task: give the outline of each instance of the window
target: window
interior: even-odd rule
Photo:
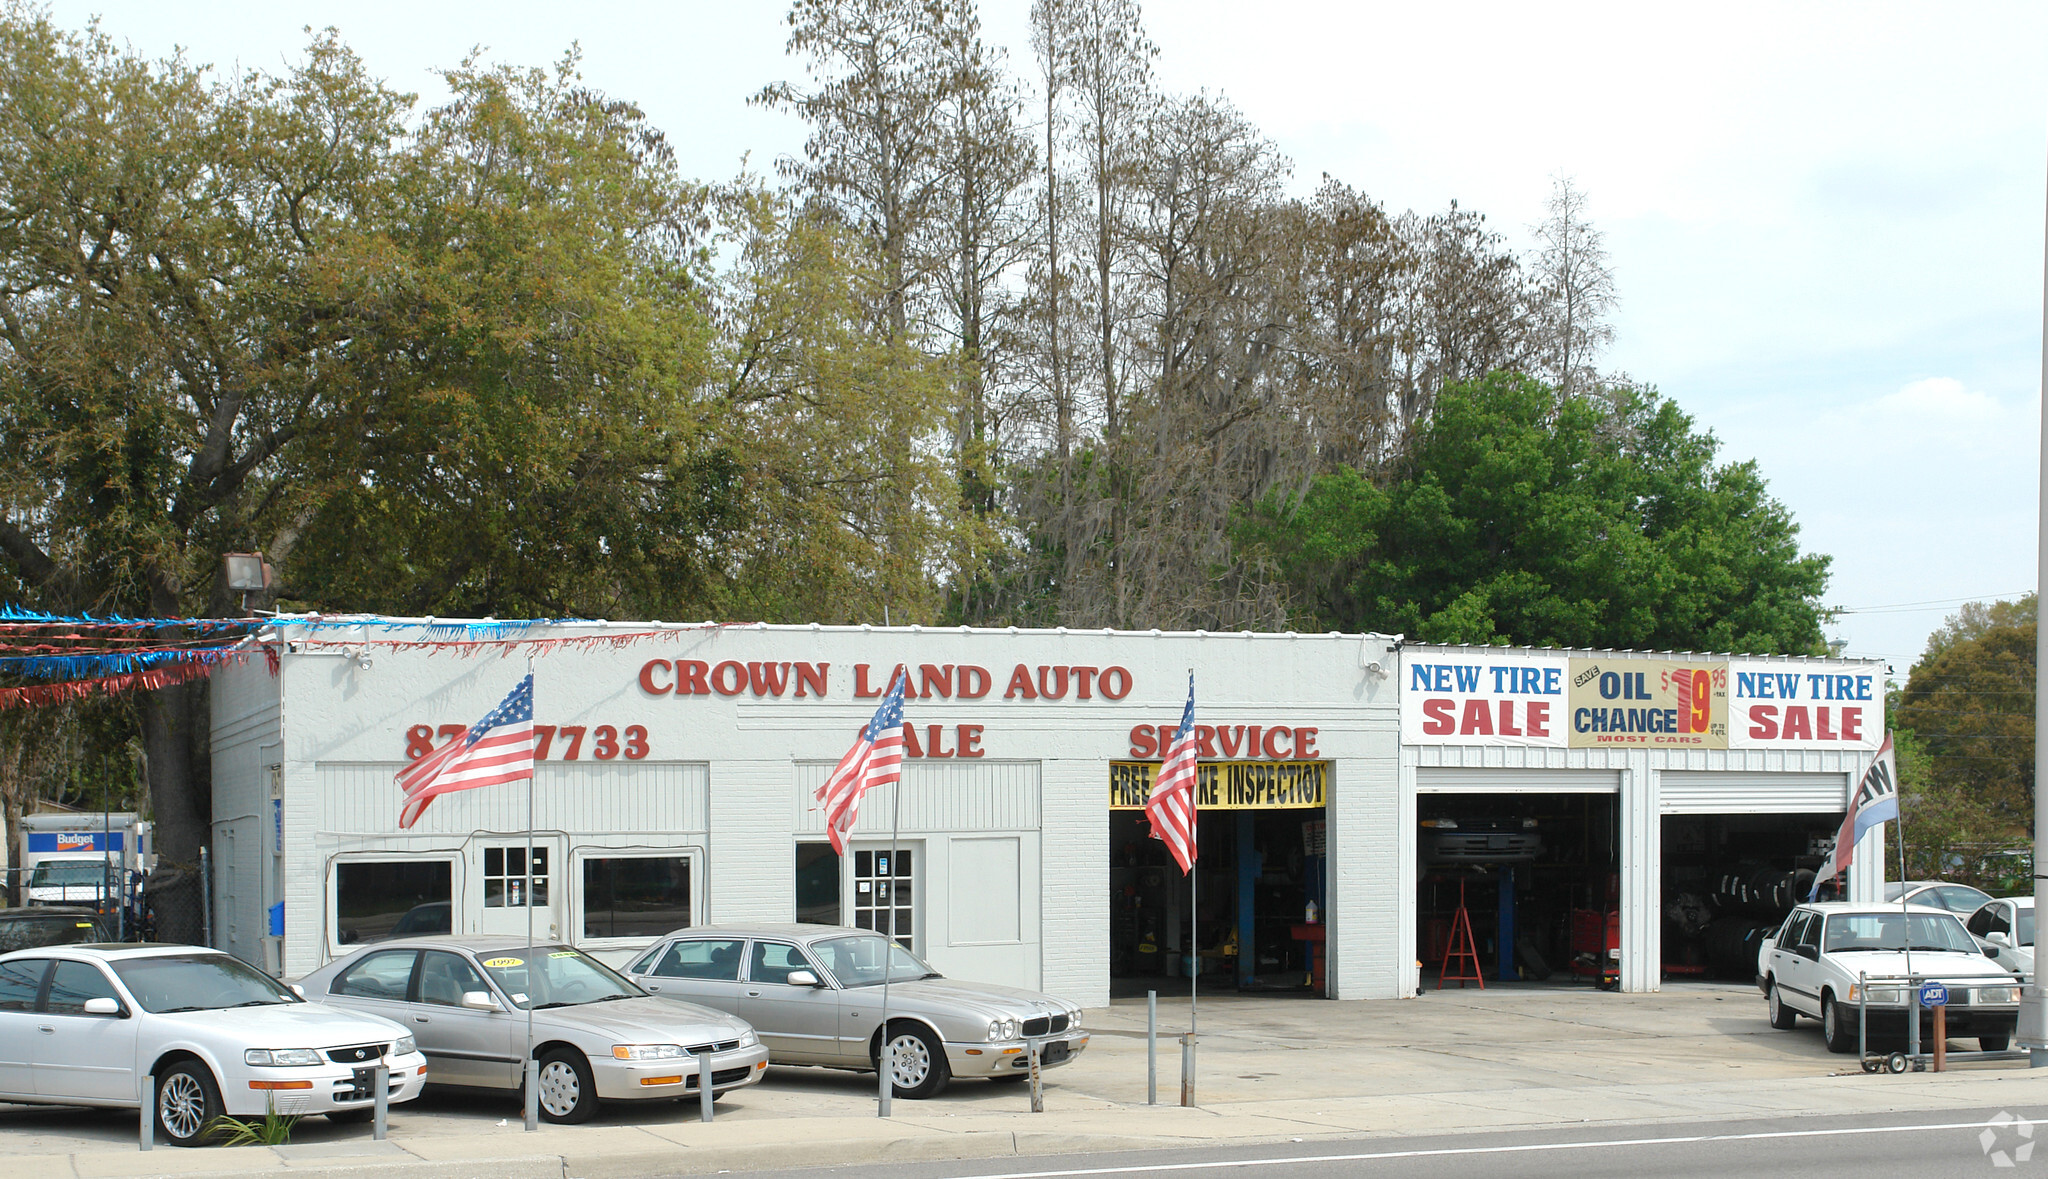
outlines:
[[[369,954],[337,977],[331,987],[331,993],[356,997],[398,1001],[405,1001],[418,950],[389,950]]]
[[[87,962],[59,960],[51,977],[46,1009],[51,1014],[83,1014],[85,1001],[94,998],[119,999],[111,983],[97,967]]]
[[[1983,937],[1994,931],[2004,932],[2008,926],[1997,905],[1986,905],[1973,914],[1967,923],[1969,932],[1978,937]]]
[[[913,906],[913,855],[910,849],[899,848],[894,852],[895,862],[891,863],[892,852],[885,850],[855,850],[853,925],[860,928],[894,934],[898,943],[914,950],[915,916]]]
[[[1826,922],[1825,949],[1829,954],[1875,950],[1905,950],[1909,933],[1912,950],[1979,953],[1975,943],[1952,914],[1913,914],[1909,917],[1894,913],[1848,913],[1832,915]]]
[[[549,876],[548,847],[533,846],[533,871],[527,872],[528,846],[523,845],[508,847],[488,847],[484,849],[484,908],[527,908],[527,896],[532,893],[534,908],[549,904],[548,880]]]
[[[45,959],[28,959],[0,963],[0,1011],[30,1011],[34,1009],[49,961]]]
[[[635,856],[631,857],[585,858],[582,863],[583,936],[590,938],[659,936],[691,924],[691,864],[688,856]]]
[[[840,856],[829,843],[798,843],[795,849],[795,907],[794,920],[798,922],[835,925],[842,924]]]
[[[405,859],[343,862],[335,865],[334,888],[337,941],[343,945],[374,942],[417,933],[448,932],[452,892],[452,863],[447,860]]]
[[[664,953],[651,973],[661,977],[730,981],[738,981],[743,943],[740,939],[695,939],[676,942]]]
[[[421,962],[419,1000],[423,1003],[454,1007],[459,1007],[466,992],[490,992],[490,987],[476,967],[463,956],[449,952],[428,950],[423,953]]]
[[[1786,949],[1796,952],[1802,948],[1817,951],[1818,945],[1816,936],[1819,919],[1815,913],[1808,911],[1795,913],[1788,928]]]
[[[760,983],[787,983],[789,975],[795,970],[812,970],[812,966],[794,945],[772,942],[755,942],[753,948],[749,971],[749,981]]]

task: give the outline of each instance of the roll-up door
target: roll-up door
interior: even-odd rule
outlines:
[[[1441,767],[1418,767],[1416,771],[1417,792],[1424,794],[1613,793],[1619,792],[1619,773],[1612,770],[1574,770]]]
[[[1841,773],[1753,773],[1694,771],[1663,771],[1660,780],[1660,810],[1666,814],[1822,814],[1842,811],[1846,806],[1848,775]]]

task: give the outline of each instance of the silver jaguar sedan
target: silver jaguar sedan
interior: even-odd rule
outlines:
[[[573,948],[558,944],[527,945],[508,937],[446,936],[381,942],[310,973],[297,984],[302,993],[325,1004],[383,1016],[411,1030],[429,1064],[429,1084],[520,1090],[530,1008],[539,1071],[539,1107],[545,1120],[561,1123],[585,1122],[603,1101],[673,1099],[695,1094],[707,1075],[715,1093],[759,1082],[769,1056],[752,1027],[723,1011],[660,999]]]
[[[884,979],[888,979],[889,1025],[888,1059],[894,1093],[910,1098],[934,1097],[956,1076],[1018,1081],[1028,1076],[1030,1044],[1038,1043],[1041,1067],[1064,1064],[1087,1048],[1079,1007],[1037,992],[1009,986],[946,979],[907,950],[870,930],[799,923],[749,926],[699,926],[677,930],[631,962],[627,973],[650,993],[734,1013],[757,1028],[774,1063],[872,1071],[878,1067]]]

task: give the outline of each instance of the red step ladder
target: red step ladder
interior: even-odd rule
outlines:
[[[1458,981],[1462,990],[1466,982],[1477,982],[1482,990],[1485,986],[1465,899],[1465,882],[1460,880],[1460,902],[1454,917],[1447,951],[1440,967],[1439,990],[1449,981]],[[1469,963],[1470,974],[1465,973],[1465,963]],[[1459,968],[1453,973],[1454,963]]]

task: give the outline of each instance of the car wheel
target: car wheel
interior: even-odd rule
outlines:
[[[543,1056],[538,1069],[539,1085],[539,1111],[542,1118],[552,1123],[573,1124],[585,1122],[593,1116],[598,1105],[594,1082],[589,1065],[580,1053],[570,1049],[556,1049]]]
[[[328,1112],[326,1116],[330,1122],[341,1124],[359,1124],[371,1121],[374,1117],[374,1106],[357,1109],[337,1110]]]
[[[178,1063],[158,1079],[156,1103],[157,1128],[167,1142],[180,1147],[194,1147],[202,1144],[213,1123],[224,1112],[218,1088],[208,1068],[197,1060],[186,1060]]]
[[[1978,1040],[1980,1050],[1994,1052],[2007,1050],[2010,1042],[2010,1033],[2002,1035],[1979,1035]]]
[[[884,1066],[889,1069],[890,1081],[894,1094],[909,1099],[923,1099],[935,1096],[945,1089],[950,1080],[950,1069],[941,1044],[925,1028],[905,1023],[893,1029],[883,1049]]]
[[[1855,1050],[1855,1040],[1842,1025],[1842,1015],[1841,1008],[1832,995],[1824,995],[1822,1006],[1822,1032],[1825,1045],[1830,1052],[1841,1054],[1849,1053]]]
[[[1793,1029],[1797,1022],[1797,1012],[1782,1002],[1781,987],[1772,979],[1768,995],[1768,1004],[1770,1024],[1774,1029],[1783,1030]]]

